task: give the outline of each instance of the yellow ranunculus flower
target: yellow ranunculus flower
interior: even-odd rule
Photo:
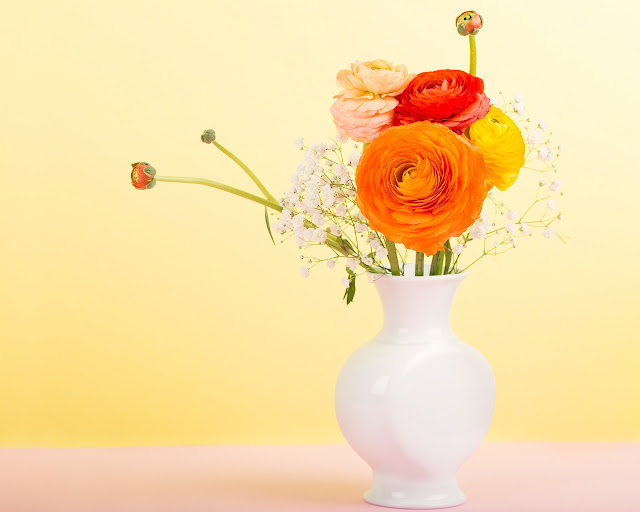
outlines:
[[[486,171],[484,176],[490,189],[494,186],[503,191],[509,188],[515,182],[524,163],[525,144],[520,130],[513,120],[493,105],[485,117],[475,122],[470,126],[469,133],[470,138],[480,149],[484,158]]]

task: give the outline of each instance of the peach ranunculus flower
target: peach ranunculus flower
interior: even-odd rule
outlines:
[[[392,241],[403,243],[405,247],[431,255],[443,249],[444,243],[452,237],[459,236],[479,217],[488,191],[484,178],[485,166],[481,152],[464,137],[457,134],[441,124],[424,121],[391,128],[386,131],[365,149],[356,170],[357,203],[362,213],[369,221],[370,228],[382,233]]]
[[[407,68],[403,65],[394,65],[387,61],[379,59],[371,61],[353,63],[350,68],[339,71],[337,75],[337,85],[343,89],[333,98],[337,99],[330,109],[338,132],[359,142],[371,142],[380,135],[383,131],[392,126],[394,109],[398,105],[398,101],[395,97],[402,93],[414,76],[408,73]]]
[[[470,138],[479,148],[483,154],[486,170],[485,177],[489,187],[496,186],[499,190],[504,191],[514,184],[525,161],[525,144],[520,130],[513,120],[497,107],[492,106],[487,115],[470,126],[469,131]]]

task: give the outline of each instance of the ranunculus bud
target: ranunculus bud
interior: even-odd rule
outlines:
[[[214,140],[215,142],[215,131],[212,129],[207,129],[202,133],[201,137],[201,141],[206,144],[211,144]]]
[[[156,174],[156,170],[146,162],[139,162],[132,164],[133,171],[132,169],[131,177],[132,185],[137,189],[143,190],[152,188],[155,186],[156,182],[154,178]]]
[[[474,11],[466,11],[457,17],[456,24],[458,33],[463,36],[478,34],[483,25],[483,17]]]

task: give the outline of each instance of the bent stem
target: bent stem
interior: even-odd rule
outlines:
[[[278,203],[255,195],[240,189],[207,179],[188,177],[162,176],[156,176],[154,180],[159,181],[204,185],[239,196],[265,206],[281,213],[284,208]],[[337,252],[343,256],[357,256],[357,253],[348,241],[327,232],[327,239],[326,244]],[[377,273],[375,268],[360,262],[360,266],[371,272]],[[318,228],[312,223],[307,221],[304,226]]]
[[[260,197],[240,189],[210,180],[201,178],[185,177],[163,176],[157,176],[154,178],[158,181],[173,182],[203,185],[218,189],[250,200],[262,205],[266,206],[279,212],[282,212],[283,208],[279,205],[275,199],[271,200]]]
[[[216,141],[213,141],[213,145],[217,148],[232,160],[240,167],[245,171],[245,172],[252,180],[258,187],[268,200],[277,203],[277,199],[270,193],[258,178],[248,166],[243,162],[234,154]]]

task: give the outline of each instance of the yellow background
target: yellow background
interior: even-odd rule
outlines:
[[[460,289],[452,320],[459,337],[481,350],[492,364],[498,384],[497,408],[489,439],[568,440],[640,440],[639,226],[638,117],[638,38],[632,2],[536,1],[431,2],[422,0],[314,1],[38,1],[26,3],[6,2],[0,22],[1,91],[0,150],[0,443],[7,445],[134,445],[224,443],[318,443],[342,441],[333,415],[333,387],[339,369],[350,353],[380,328],[381,310],[373,288],[361,283],[354,305],[343,306],[339,270],[315,272],[307,281],[298,277],[299,253],[292,242],[273,247],[266,233],[260,206],[204,187],[161,183],[151,192],[137,192],[129,185],[130,162],[149,160],[160,173],[208,177],[251,189],[251,182],[220,153],[198,141],[202,129],[215,128],[220,142],[241,155],[275,193],[283,192],[300,156],[291,143],[300,134],[315,142],[335,134],[329,111],[337,71],[357,59],[383,58],[407,65],[411,71],[468,67],[468,41],[457,35],[453,21],[460,12],[473,7],[484,15],[485,27],[478,37],[479,71],[490,95],[522,93],[531,112],[544,119],[567,149],[561,159],[565,218],[559,228],[573,237],[568,246],[541,238],[498,259],[477,265]]]

